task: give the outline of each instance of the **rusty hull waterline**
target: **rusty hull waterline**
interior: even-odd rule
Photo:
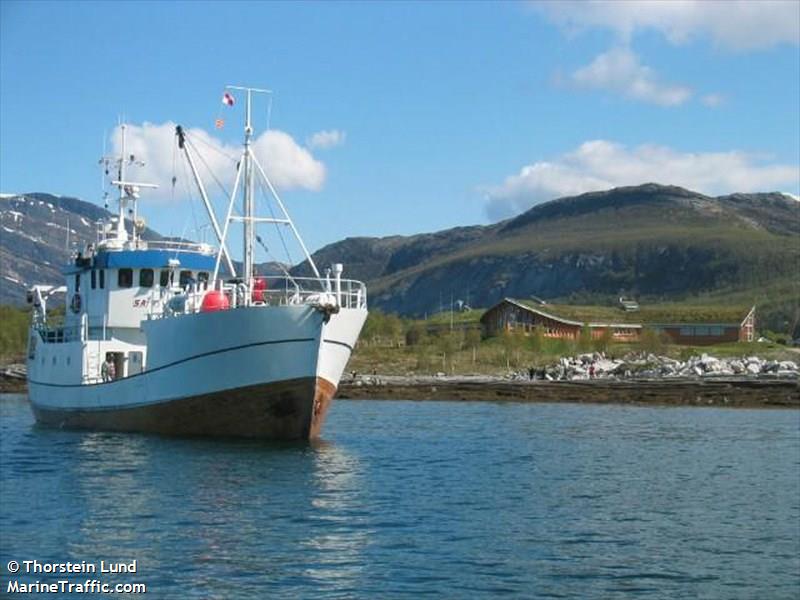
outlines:
[[[245,387],[123,409],[57,410],[33,407],[37,421],[41,425],[66,429],[85,429],[109,431],[154,433],[173,436],[196,436],[229,437],[274,440],[304,440],[318,438],[337,386],[320,377],[307,377]]]

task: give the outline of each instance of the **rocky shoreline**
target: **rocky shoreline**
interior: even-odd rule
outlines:
[[[723,376],[734,377],[771,376],[797,378],[800,370],[797,363],[787,360],[782,361],[762,359],[756,356],[736,358],[717,358],[704,353],[699,356],[693,356],[684,361],[649,353],[631,353],[622,358],[612,359],[608,358],[602,353],[595,352],[582,354],[574,357],[563,357],[555,364],[541,369],[511,374],[512,379],[544,379],[549,381],[560,380],[605,379],[623,379],[627,380],[646,379],[698,378]]]
[[[798,365],[791,361],[764,360],[754,356],[734,359],[719,359],[705,354],[682,361],[651,354],[632,354],[620,359],[610,359],[601,353],[588,353],[573,357],[564,357],[551,366],[509,373],[505,376],[446,376],[441,373],[436,376],[353,376],[340,382],[338,398],[381,399],[547,402],[750,407],[800,408],[800,383],[798,379]]]
[[[715,406],[749,408],[800,408],[800,386],[796,378],[771,377],[725,377],[686,379],[650,379],[622,380],[602,379],[558,381],[511,379],[484,377],[427,377],[372,376],[341,381],[337,398],[381,400],[397,399],[414,400],[491,401],[553,403],[571,403],[694,406]]]

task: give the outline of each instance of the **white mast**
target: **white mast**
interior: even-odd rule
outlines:
[[[124,224],[124,220],[125,214],[124,210],[126,197],[124,186],[120,183],[118,186],[120,195],[118,200],[119,206],[117,229],[117,239],[122,243],[126,242],[128,237]],[[118,182],[125,182],[126,140],[126,126],[123,122],[121,126],[121,155],[118,173]]]
[[[228,85],[225,89],[246,91],[246,111],[244,148],[238,168],[233,190],[230,197],[225,221],[220,242],[221,247],[225,247],[230,221],[242,221],[244,226],[243,247],[244,252],[243,277],[245,284],[249,286],[252,284],[255,241],[255,228],[257,223],[271,223],[289,226],[302,249],[306,259],[317,279],[321,279],[318,269],[278,194],[252,150],[251,140],[253,132],[251,117],[251,93],[271,93],[270,90]],[[261,176],[277,203],[283,214],[282,218],[255,216],[254,199],[254,179],[257,174]],[[233,208],[240,180],[243,179],[243,217],[233,216]],[[222,250],[217,256],[213,279],[215,283],[218,276]]]
[[[247,89],[246,104],[246,114],[244,150],[244,168],[245,184],[243,190],[244,211],[243,209],[244,223],[243,250],[243,272],[244,280],[249,283],[253,276],[255,230],[253,221],[254,213],[253,182],[253,170],[251,162],[250,140],[252,136],[251,113],[251,89]]]
[[[128,241],[128,235],[125,225],[125,211],[126,201],[131,200],[134,204],[134,219],[132,237],[134,244],[136,241],[136,204],[140,188],[149,188],[154,189],[159,186],[152,184],[126,181],[125,165],[128,158],[126,155],[126,124],[121,124],[121,155],[118,161],[118,179],[110,182],[119,188],[119,207],[117,228],[116,235],[116,241],[122,244]],[[143,166],[144,162],[138,162],[138,166]]]

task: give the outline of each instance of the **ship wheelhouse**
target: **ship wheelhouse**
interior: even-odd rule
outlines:
[[[75,266],[67,272],[68,288],[67,306],[78,304],[87,315],[89,328],[139,328],[141,321],[147,318],[154,302],[158,302],[161,298],[189,288],[202,289],[214,268],[214,254],[197,251],[174,251],[148,248],[135,250],[101,251],[89,259],[78,259]],[[73,301],[76,294],[81,298],[78,302]]]
[[[29,344],[29,357],[40,378],[72,384],[102,382],[110,378],[103,375],[103,362],[110,358],[115,379],[144,372],[147,361],[147,341],[141,324],[156,312],[161,314],[171,298],[189,293],[203,293],[214,268],[214,249],[206,245],[171,242],[137,242],[134,248],[108,249],[100,239],[96,250],[91,245],[64,269],[66,285],[60,288],[39,286],[31,291],[31,301],[35,307],[35,320]],[[63,318],[56,314],[47,315],[45,298],[55,292],[64,292],[66,296]]]

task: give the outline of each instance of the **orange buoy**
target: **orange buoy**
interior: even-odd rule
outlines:
[[[213,312],[222,310],[226,310],[231,306],[228,297],[220,290],[213,290],[206,293],[203,298],[201,306],[201,312]]]

